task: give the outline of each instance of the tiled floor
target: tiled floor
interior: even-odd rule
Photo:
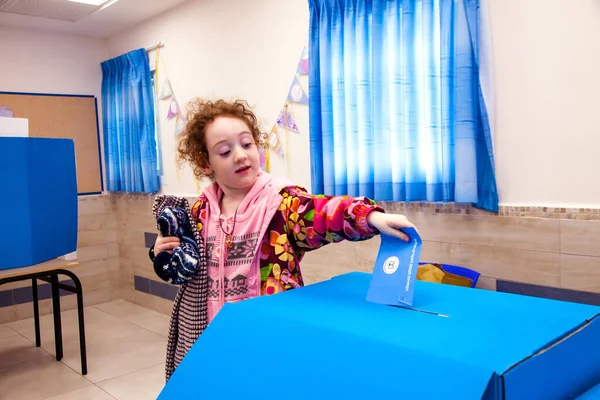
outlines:
[[[33,319],[22,320],[0,326],[0,399],[53,400],[73,400],[77,399],[96,400],[156,399],[164,384],[164,362],[169,318],[165,315],[122,300],[85,308],[88,373],[85,377],[81,375],[77,318],[76,310],[62,312],[63,342],[63,359],[59,362],[53,357],[55,353],[52,315],[40,317],[42,347],[36,349]]]

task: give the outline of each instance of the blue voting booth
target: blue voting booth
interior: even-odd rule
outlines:
[[[76,250],[77,241],[78,205],[74,142],[70,139],[37,138],[21,137],[0,137],[0,208],[2,215],[2,227],[0,231],[0,251],[2,255],[1,269],[8,269],[32,265],[58,257]]]
[[[413,308],[384,305],[365,301],[372,275],[358,272],[340,276],[327,281],[268,297],[261,297],[234,304],[226,304],[187,355],[164,388],[158,399],[262,399],[266,397],[298,399],[564,399],[582,396],[600,382],[600,307],[419,281],[415,283]]]

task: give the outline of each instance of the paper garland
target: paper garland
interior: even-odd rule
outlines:
[[[293,131],[299,133],[297,125],[289,111],[289,107],[287,103],[285,103],[277,119],[277,125],[281,126],[285,128]]]
[[[173,94],[173,90],[169,79],[167,78],[164,83],[161,92],[160,99],[163,100],[169,99]]]
[[[298,64],[297,71],[298,74],[304,74],[302,75],[308,74],[308,50],[305,46],[302,51],[300,60]]]
[[[181,110],[180,111],[179,105],[174,95],[172,98],[171,96],[171,102],[169,106],[169,110],[167,115],[167,119],[171,119],[179,114]]]
[[[293,102],[303,104],[308,104],[308,97],[301,85],[296,75],[294,78],[288,94],[287,100]]]
[[[277,124],[275,124],[272,128],[269,134],[268,139],[268,143],[270,148],[274,150],[277,154],[283,157],[284,155],[283,149],[281,145],[277,128]]]

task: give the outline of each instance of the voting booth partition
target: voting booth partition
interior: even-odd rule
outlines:
[[[74,143],[72,139],[17,137],[0,137],[0,210],[2,210],[2,229],[0,229],[0,251],[2,255],[0,269],[9,269],[33,265],[76,251],[77,241],[78,207],[76,168]]]

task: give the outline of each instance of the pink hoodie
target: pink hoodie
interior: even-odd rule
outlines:
[[[208,322],[212,321],[225,302],[234,302],[258,296],[260,292],[261,281],[260,276],[259,257],[256,256],[258,248],[274,215],[282,201],[282,196],[278,193],[283,187],[293,184],[286,178],[274,178],[268,174],[261,171],[258,175],[255,184],[240,204],[236,213],[234,226],[234,216],[222,217],[220,209],[220,200],[222,191],[216,182],[209,186],[204,193],[209,205],[206,209],[206,216],[200,222],[204,224],[203,232],[207,255],[209,288],[207,309],[208,313]],[[233,246],[228,248],[225,243],[225,234],[222,228],[221,223],[227,232],[232,232]]]

